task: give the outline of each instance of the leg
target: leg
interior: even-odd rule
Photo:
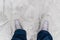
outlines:
[[[41,31],[39,32],[37,36],[37,40],[53,40],[52,36],[51,35],[48,31],[49,27],[50,23],[49,25],[50,21],[50,16],[48,15],[43,15],[41,19],[41,23],[40,28]]]
[[[26,37],[26,31],[21,29],[17,29],[15,32],[15,34],[13,36],[12,40],[27,40]]]
[[[23,29],[21,24],[19,20],[17,18],[15,21],[15,26],[16,30],[12,38],[12,40],[27,40],[26,37],[26,31],[24,30]]]
[[[52,36],[51,35],[48,31],[42,30],[38,33],[37,38],[37,40],[53,40]]]

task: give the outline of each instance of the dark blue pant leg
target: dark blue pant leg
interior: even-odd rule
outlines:
[[[38,33],[37,38],[37,40],[53,40],[52,36],[51,35],[48,31],[42,30]]]
[[[19,30],[16,30],[11,40],[27,40],[26,35],[26,31],[21,29],[17,29]]]

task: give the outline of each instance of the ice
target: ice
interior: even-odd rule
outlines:
[[[59,39],[60,35],[60,10],[59,12],[60,8],[59,4],[60,6],[60,1],[58,0],[32,0],[34,1],[30,0],[26,1],[28,0],[24,1],[26,0],[5,0],[5,11],[4,15],[2,15],[3,9],[2,11],[3,7],[3,2],[4,1],[0,0],[0,25],[3,25],[1,24],[8,20],[8,22],[4,25],[3,26],[2,30],[0,30],[0,40],[11,40],[11,39],[13,35],[15,30],[16,30],[15,27],[14,21],[15,19],[19,19],[23,27],[23,30],[24,28],[27,32],[27,36],[28,40],[36,40],[37,32],[38,34],[39,29],[38,29],[40,24],[39,23],[40,20],[42,15],[44,14],[48,14],[50,16],[49,19],[50,17],[49,24],[49,31],[53,37],[54,40],[59,40],[60,38]]]

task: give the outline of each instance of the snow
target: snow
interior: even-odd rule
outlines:
[[[59,4],[60,6],[60,1],[58,0],[51,0],[53,1],[49,0],[32,0],[34,1],[30,0],[32,1],[26,0],[17,0],[19,1],[15,0],[5,0],[5,13],[4,11],[5,16],[3,17],[4,18],[0,17],[0,20],[3,19],[2,21],[3,24],[4,22],[3,21],[6,21],[8,18],[8,21],[5,25],[1,24],[1,21],[0,24],[4,26],[0,26],[0,40],[11,40],[11,39],[13,35],[15,30],[16,30],[15,27],[14,21],[15,19],[19,19],[23,27],[23,29],[27,31],[27,36],[28,40],[32,40],[36,40],[36,37],[39,30],[38,27],[39,29],[39,21],[41,20],[38,20],[42,18],[41,17],[44,13],[46,15],[47,13],[50,17],[48,18],[50,18],[49,23],[50,24],[49,27],[49,31],[53,37],[54,40],[59,40],[60,38],[59,39],[60,35],[60,30],[59,32],[60,28],[60,10],[59,12],[60,8]],[[3,12],[3,0],[0,0],[0,16]],[[5,17],[6,16],[8,17]],[[5,20],[5,18],[6,18],[6,19]],[[33,39],[31,39],[31,38],[32,38]]]

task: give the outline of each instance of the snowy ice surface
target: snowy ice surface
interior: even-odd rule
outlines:
[[[14,22],[15,19],[19,19],[22,25],[24,30],[26,30],[27,31],[27,38],[28,40],[36,40],[36,37],[39,30],[38,28],[39,28],[39,21],[41,21],[42,18],[41,19],[42,15],[49,15],[49,19],[51,19],[49,20],[49,32],[51,33],[52,36],[52,35],[54,40],[59,40],[60,39],[60,1],[59,0],[5,0],[5,3],[4,4],[5,6],[4,6],[4,10],[5,12],[3,13],[3,0],[0,0],[0,40],[11,40],[12,37],[13,36],[14,32],[16,30]],[[3,13],[3,14],[2,13]],[[7,20],[8,20],[8,21]],[[5,24],[4,24],[5,23]]]

